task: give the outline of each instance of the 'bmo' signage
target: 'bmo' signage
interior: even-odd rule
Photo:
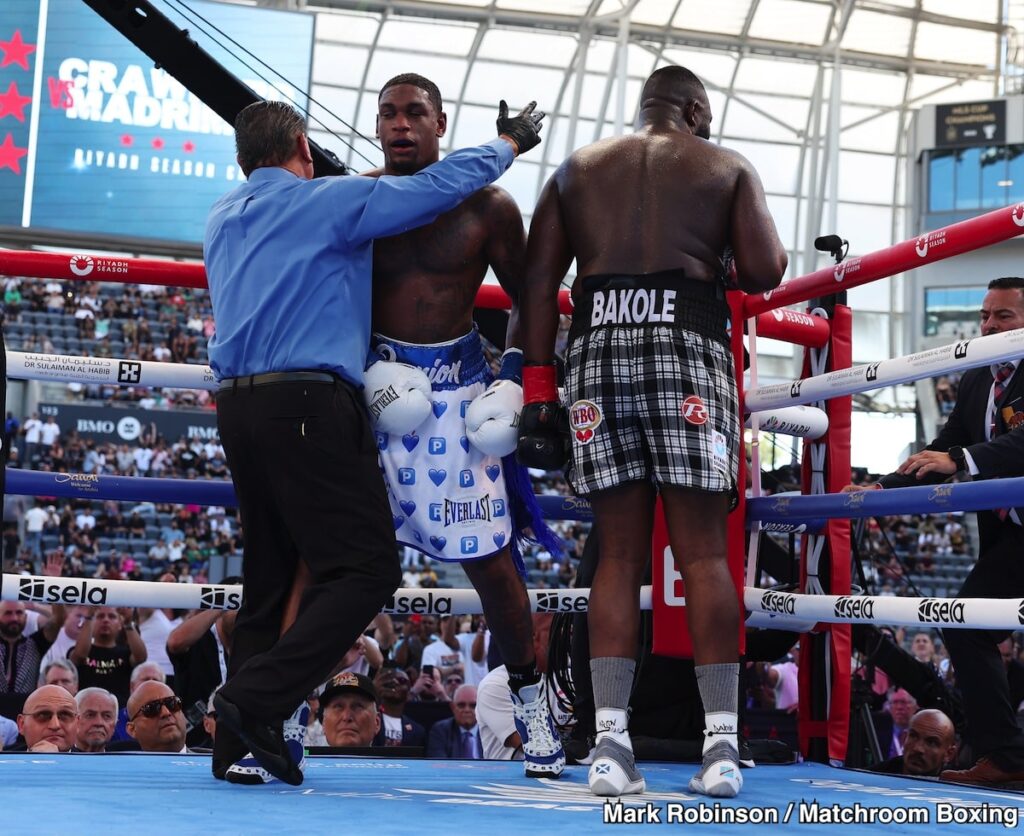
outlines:
[[[105,443],[138,445],[144,441],[151,442],[159,435],[171,444],[182,438],[206,441],[219,441],[215,412],[187,410],[143,410],[75,404],[40,403],[39,410],[41,418],[53,416],[63,433],[73,430],[84,438]]]

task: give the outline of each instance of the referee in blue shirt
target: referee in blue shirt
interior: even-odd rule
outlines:
[[[412,176],[313,178],[313,165],[302,116],[285,102],[258,102],[243,109],[235,122],[238,163],[249,180],[213,204],[205,233],[205,261],[217,330],[209,343],[209,360],[219,382],[217,397],[218,426],[240,505],[244,536],[244,600],[235,629],[226,682],[214,699],[220,725],[213,767],[218,778],[249,750],[267,771],[290,784],[301,784],[303,774],[283,741],[282,723],[333,668],[400,583],[401,573],[391,514],[378,462],[376,443],[360,392],[370,339],[372,241],[429,223],[502,175],[516,156],[538,144],[541,115],[530,106],[510,118],[503,101],[498,120],[499,137],[476,148],[462,150]],[[280,636],[286,601],[300,560],[311,575],[294,624]]]

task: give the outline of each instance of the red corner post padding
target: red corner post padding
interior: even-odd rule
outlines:
[[[823,738],[827,744],[828,759],[836,761],[845,761],[849,723],[851,626],[847,624],[823,624],[825,632],[805,637],[801,644],[799,675],[799,717],[798,736],[802,754],[809,757],[812,740]],[[802,469],[803,493],[810,493],[811,464],[810,446],[815,443],[825,444],[825,491],[837,494],[850,480],[850,442],[852,397],[831,398],[825,405],[830,425],[827,434],[816,442],[805,441]],[[850,593],[851,563],[849,519],[830,519],[823,533],[825,541],[819,563],[820,568],[829,567],[830,584],[824,590],[826,594],[841,595]],[[848,306],[836,305],[831,324],[828,371],[850,368],[852,363],[852,312]],[[830,687],[827,697],[827,715],[814,706],[812,696],[815,687]],[[807,578],[807,539],[804,537],[801,567],[801,589]],[[804,377],[810,374],[809,357],[805,354]]]
[[[652,547],[653,652],[660,655],[685,658],[693,658],[693,647],[685,612],[685,588],[681,577],[675,567],[660,499],[656,508]],[[744,618],[743,597],[745,550],[745,489],[747,468],[742,439],[743,390],[739,384],[740,409],[736,419],[740,441],[739,470],[737,476],[739,503],[729,516],[727,537],[729,565],[740,606],[740,624],[738,654],[743,652],[744,646],[743,622]],[[734,326],[731,332],[731,341],[736,371],[736,379],[742,382],[744,367],[743,330],[741,317],[743,293],[731,291],[728,295]]]

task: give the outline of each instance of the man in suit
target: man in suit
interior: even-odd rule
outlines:
[[[130,696],[127,704],[129,720],[127,727],[128,733],[137,740],[143,752],[164,752],[182,754],[186,753],[186,723],[181,700],[165,682],[147,681],[140,685]]]
[[[427,758],[447,758],[478,759],[482,758],[482,748],[476,715],[477,693],[476,686],[464,685],[457,689],[451,702],[453,717],[436,723],[430,729],[426,752]]]
[[[1024,390],[1024,376],[1016,361],[967,370],[961,378],[957,403],[940,433],[924,450],[909,457],[895,472],[882,477],[874,487],[890,488],[942,482],[958,472],[979,479],[1024,476]],[[1024,732],[1018,726],[998,645],[1011,631],[948,629],[943,634],[964,700],[970,741],[977,762],[968,770],[942,772],[941,779],[983,785],[1024,782]],[[960,590],[958,597],[997,598],[1024,598],[1024,507],[977,512],[980,537],[978,560]],[[983,336],[1024,328],[1024,277],[1003,277],[990,282],[979,315]],[[847,491],[863,489],[848,485]]]
[[[405,714],[405,707],[409,697],[410,683],[408,674],[392,662],[386,662],[373,681],[379,698],[381,718],[381,727],[373,741],[373,746],[426,746],[426,731],[422,725]]]

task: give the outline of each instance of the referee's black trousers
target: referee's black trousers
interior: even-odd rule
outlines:
[[[401,572],[391,512],[378,462],[376,441],[359,394],[350,384],[338,383],[284,382],[252,387],[241,385],[217,394],[218,428],[239,500],[244,538],[244,601],[238,616],[223,695],[247,713],[274,725],[286,719],[307,695],[322,683],[400,584]],[[282,618],[300,559],[311,573],[295,623],[281,636]]]

